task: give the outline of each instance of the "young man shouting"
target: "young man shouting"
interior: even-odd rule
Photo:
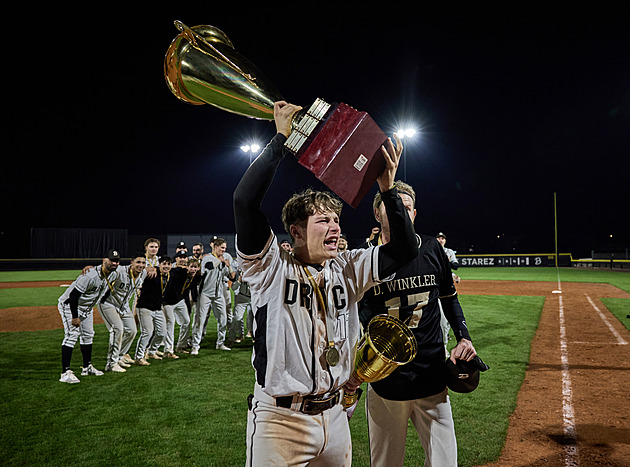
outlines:
[[[310,462],[336,466],[351,465],[352,457],[350,432],[346,415],[340,403],[342,388],[350,377],[354,363],[353,349],[359,337],[358,302],[365,291],[409,261],[417,254],[415,233],[393,183],[402,148],[399,139],[395,147],[391,140],[381,149],[387,166],[377,181],[390,217],[392,240],[388,245],[362,250],[338,252],[337,245],[340,235],[339,217],[343,203],[329,193],[309,190],[293,196],[282,209],[283,225],[292,238],[293,254],[282,249],[261,210],[261,203],[283,157],[283,145],[291,130],[291,117],[300,108],[285,102],[278,102],[273,106],[277,134],[244,175],[234,194],[234,206],[239,264],[244,271],[243,278],[251,287],[255,340],[253,359],[256,381],[248,417],[247,440],[247,465],[305,465]]]

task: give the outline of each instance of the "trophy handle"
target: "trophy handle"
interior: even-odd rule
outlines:
[[[203,53],[203,48],[198,44],[200,43],[210,48],[219,56],[231,67],[238,72],[246,79],[251,82],[255,82],[256,78],[250,74],[245,72],[235,63],[202,36],[177,19],[174,23],[176,27],[185,38],[195,47]],[[223,43],[234,49],[233,45],[227,36],[221,31],[216,28],[207,27],[202,29],[204,33],[209,33]]]
[[[273,83],[251,62],[237,51],[225,33],[215,27],[208,25],[201,25],[189,27],[180,21],[174,21],[175,26],[179,33],[168,48],[164,62],[164,73],[167,84],[173,94],[182,101],[195,105],[209,104],[229,112],[257,119],[273,120],[273,106],[275,102],[283,99]]]

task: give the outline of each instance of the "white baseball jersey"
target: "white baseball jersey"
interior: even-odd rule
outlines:
[[[78,304],[78,314],[80,318],[84,318],[88,316],[107,291],[109,287],[113,288],[118,276],[118,271],[111,272],[105,279],[102,269],[102,264],[80,276],[70,285],[59,299],[60,310],[64,306],[69,299],[71,293],[74,289],[81,293]]]
[[[237,249],[239,263],[244,272],[243,279],[251,287],[251,299],[255,320],[255,343],[252,362],[256,372],[256,380],[266,393],[273,397],[297,394],[301,395],[320,394],[335,390],[343,385],[349,378],[353,369],[355,348],[359,335],[358,302],[366,290],[380,282],[378,275],[378,247],[340,252],[335,259],[327,261],[321,271],[304,264],[280,247],[276,237],[272,232],[263,251],[256,255],[245,255]],[[336,366],[328,366],[325,357],[327,326],[334,335],[328,337],[339,351],[340,359]],[[328,326],[324,323],[318,301],[305,267],[322,290],[327,306],[326,319]]]
[[[142,271],[138,278],[133,278],[131,274],[131,265],[119,266],[117,269],[117,280],[105,302],[117,308],[118,312],[122,315],[126,312],[130,312],[130,307],[129,303],[132,297],[137,294],[147,274],[146,270]]]
[[[455,251],[449,248],[443,247],[449,261],[450,262],[457,262]]]
[[[220,297],[224,295],[224,279],[229,274],[229,270],[222,261],[212,254],[205,255],[201,262],[201,273],[204,277],[202,286],[199,293],[210,297]]]
[[[161,257],[157,256],[157,255],[152,258],[149,258],[145,253],[146,262],[146,266],[149,267],[153,267],[158,268],[159,266],[159,258]]]

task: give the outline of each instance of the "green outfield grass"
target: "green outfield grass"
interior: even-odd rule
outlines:
[[[216,324],[213,319],[199,357],[184,356],[176,361],[154,361],[150,367],[133,367],[125,374],[108,373],[101,377],[82,377],[80,385],[59,384],[61,330],[30,332],[0,333],[2,341],[0,388],[4,397],[0,410],[0,442],[3,465],[98,465],[241,466],[245,460],[246,397],[252,391],[254,374],[251,365],[251,345],[244,343],[227,352],[214,351]],[[510,414],[514,409],[530,353],[530,342],[536,330],[544,301],[544,297],[468,296],[460,297],[477,351],[492,369],[482,375],[480,387],[472,394],[451,394],[458,441],[460,466],[479,465],[497,458],[503,446]],[[63,288],[0,289],[0,309],[38,304],[55,306]],[[354,466],[369,466],[369,458],[364,407],[361,402],[350,423],[353,440]],[[33,280],[72,280],[78,273],[60,278],[68,271],[43,273],[1,274],[0,281]],[[103,325],[96,325],[93,362],[97,368],[104,368],[108,333]],[[405,465],[422,465],[422,450],[414,430],[410,428]],[[460,269],[463,279],[505,279],[508,272],[477,268]],[[557,280],[555,269],[534,271],[509,271],[520,280]],[[623,283],[625,279],[583,274],[582,281]],[[80,375],[80,352],[77,345],[73,359],[73,369]],[[614,299],[623,306],[630,300]]]
[[[79,270],[53,270],[49,271],[0,271],[0,282],[38,281],[72,281],[77,277],[80,272]]]
[[[463,280],[503,280],[526,281],[544,281],[557,282],[559,277],[560,282],[608,283],[630,293],[630,272],[625,272],[605,270],[597,270],[582,268],[552,268],[516,267],[512,268],[504,267],[468,267],[460,268],[457,272]],[[630,299],[604,297],[600,300],[626,328],[630,331]]]

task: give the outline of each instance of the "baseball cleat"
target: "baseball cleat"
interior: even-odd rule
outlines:
[[[199,353],[199,349],[193,347],[192,352],[191,350],[191,355],[198,355]]]
[[[135,363],[135,361],[131,358],[129,354],[125,354],[121,359],[124,363],[126,363],[130,365]]]
[[[160,360],[163,358],[155,353],[149,353],[147,357],[149,359],[153,359]]]
[[[91,364],[86,367],[82,369],[81,375],[83,376],[92,375],[97,376],[101,376],[105,373],[97,369]]]
[[[122,367],[127,368],[131,366],[131,365],[123,361],[125,360],[121,359],[118,362],[118,364]]]
[[[147,366],[151,364],[144,358],[139,358],[141,359],[137,359],[135,362],[136,365],[145,366]]]
[[[66,372],[62,373],[60,379],[58,381],[72,384],[79,383],[80,381],[74,374],[72,370],[67,370]]]
[[[228,350],[226,351],[232,350],[224,344],[220,344],[222,345],[217,345],[216,348],[218,350]]]
[[[119,363],[114,363],[114,364],[106,368],[106,371],[114,372],[118,372],[120,373],[125,372],[127,371],[118,364]]]
[[[177,359],[180,357],[175,354],[176,353],[170,352],[165,352],[164,355],[165,358]]]

